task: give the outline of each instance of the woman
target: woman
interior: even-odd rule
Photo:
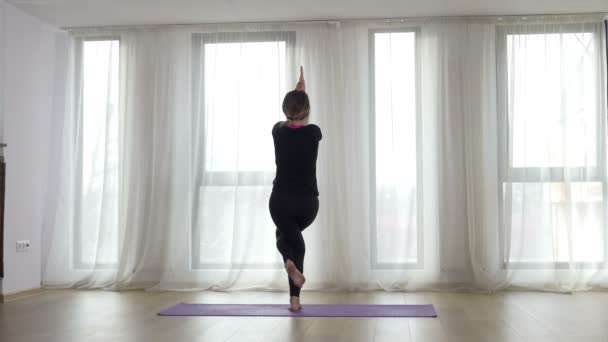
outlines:
[[[272,131],[275,151],[276,175],[272,192],[269,202],[270,214],[276,226],[277,247],[283,258],[289,281],[290,295],[290,311],[297,311],[301,310],[299,297],[301,288],[305,281],[303,270],[305,247],[302,231],[313,223],[319,209],[318,192],[316,177],[316,164],[319,142],[322,137],[320,128],[313,124],[308,124],[310,109],[309,100],[306,91],[302,66],[300,72],[300,77],[295,90],[291,91],[285,96],[282,108],[287,120],[275,124]]]

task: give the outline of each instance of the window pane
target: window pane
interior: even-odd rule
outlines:
[[[256,267],[268,267],[272,265],[281,265],[281,258],[275,247],[274,225],[268,210],[268,200],[271,192],[275,169],[274,148],[271,132],[273,125],[284,118],[281,108],[282,101],[286,91],[286,41],[204,44],[205,152],[205,182],[199,193],[200,202],[198,227],[200,234],[198,263],[205,267],[210,265]]]
[[[597,137],[596,78],[594,70],[595,43],[593,33],[565,33],[561,34],[529,34],[511,35],[507,36],[509,107],[511,120],[512,134],[513,167],[570,167],[593,166],[597,165]]]
[[[378,263],[414,262],[418,261],[417,239],[417,200],[416,109],[416,65],[415,32],[401,32],[399,33],[378,33],[374,34],[375,44],[375,143],[376,225],[376,258]]]
[[[286,90],[285,79],[286,45],[284,41],[274,42],[232,43],[204,44],[205,63],[205,80],[206,150],[206,171],[274,171],[274,148],[270,130],[274,124],[282,118],[281,103]]]
[[[86,41],[83,45],[83,93],[82,152],[83,164],[82,175],[82,215],[79,235],[80,263],[91,265],[96,264],[116,263],[118,256],[118,168],[118,95],[119,73],[119,41]]]
[[[200,264],[221,264],[225,265],[236,264],[281,264],[279,255],[276,249],[276,244],[273,225],[268,209],[268,201],[272,187],[262,186],[206,186],[201,188],[201,210],[202,218],[199,226],[201,230],[200,247]]]
[[[508,195],[511,195],[510,206],[510,262],[598,262],[603,260],[604,254],[604,223],[602,183],[508,183],[504,185],[505,201],[509,203]]]

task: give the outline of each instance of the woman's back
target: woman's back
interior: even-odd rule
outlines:
[[[297,128],[293,128],[287,125],[283,122],[278,122],[272,129],[275,151],[275,161],[277,168],[275,177],[273,191],[278,192],[287,192],[291,193],[319,195],[316,177],[316,163],[317,159],[319,142],[322,138],[321,130],[318,126],[311,124]]]

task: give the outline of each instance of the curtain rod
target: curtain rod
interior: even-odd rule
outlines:
[[[608,12],[591,12],[589,13],[548,14],[539,14],[499,15],[448,16],[429,16],[407,17],[377,18],[341,19],[321,19],[286,21],[262,21],[240,22],[218,22],[196,23],[157,24],[122,25],[70,27],[62,27],[61,30],[70,31],[96,29],[135,29],[156,28],[179,27],[199,26],[208,25],[243,25],[266,24],[298,24],[321,23],[352,22],[377,21],[404,21],[417,20],[440,19],[506,19],[529,18],[534,19],[552,17],[583,16],[603,16],[604,20],[608,20]]]

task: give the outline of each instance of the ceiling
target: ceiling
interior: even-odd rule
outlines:
[[[385,18],[431,16],[502,15],[608,12],[608,0],[368,0],[182,0],[7,0],[11,3],[31,14],[59,27],[121,26],[127,25],[199,23],[281,21],[338,19]]]

